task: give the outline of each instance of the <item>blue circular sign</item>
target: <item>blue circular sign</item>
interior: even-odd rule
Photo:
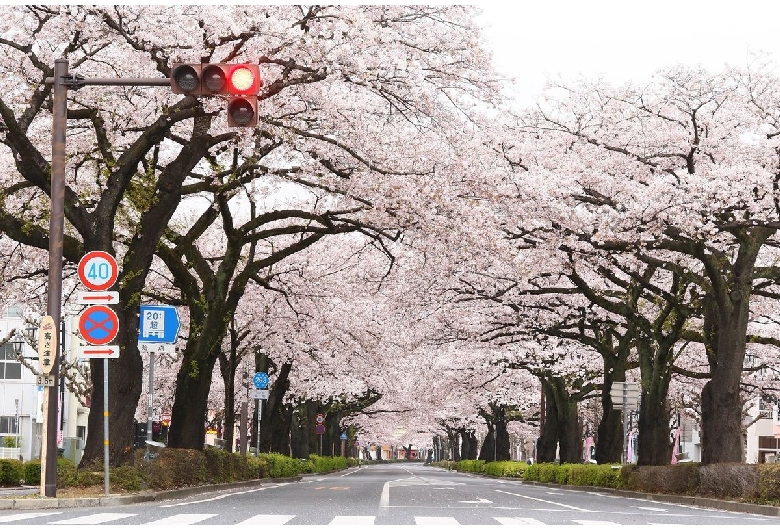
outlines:
[[[268,375],[264,372],[256,372],[253,377],[252,380],[257,390],[258,389],[264,389],[268,387],[269,381]]]

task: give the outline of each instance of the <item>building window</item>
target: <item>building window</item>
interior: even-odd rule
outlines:
[[[16,418],[15,416],[0,416],[0,434],[16,434],[18,433],[17,429]]]
[[[0,379],[14,379],[19,380],[22,376],[22,365],[18,362],[18,358],[13,349],[13,345],[6,343],[0,347]]]

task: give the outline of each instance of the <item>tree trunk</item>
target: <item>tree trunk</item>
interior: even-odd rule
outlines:
[[[207,401],[211,386],[211,379],[215,360],[214,356],[204,360],[199,360],[189,356],[189,360],[184,363],[177,376],[171,425],[168,439],[170,447],[202,450],[205,439],[205,424],[207,409]]]
[[[273,374],[275,376],[269,388],[269,397],[263,405],[260,434],[260,444],[261,452],[277,452],[283,454],[290,454],[290,428],[292,420],[292,410],[284,405],[284,398],[289,388],[289,376],[293,362],[289,362],[282,365],[280,369]],[[265,371],[270,370],[265,364],[259,364],[257,371]],[[304,458],[308,458],[308,452]]]
[[[557,450],[559,434],[558,409],[550,387],[545,381],[542,381],[543,389],[545,398],[544,402],[543,421],[540,427],[540,435],[537,440],[536,457],[538,462],[554,462]]]
[[[704,386],[701,396],[702,418],[702,463],[706,464],[743,462],[744,450],[741,442],[742,406],[740,395],[740,384],[746,348],[750,298],[757,255],[766,241],[777,230],[760,227],[756,227],[739,232],[740,244],[736,258],[728,274],[724,276],[720,271],[725,267],[719,262],[720,268],[710,267],[711,290],[707,301],[704,312],[705,342],[710,363],[711,379]]]
[[[672,446],[670,439],[670,409],[666,395],[666,389],[648,392],[643,391],[641,401],[638,423],[638,437],[637,441],[638,447],[638,465],[670,465]]]
[[[487,426],[488,430],[479,453],[478,459],[483,460],[487,462],[491,462],[495,460],[494,453],[495,443],[495,439],[494,435],[496,431],[492,422],[489,420]]]
[[[610,392],[614,381],[625,381],[625,363],[609,362],[605,357],[604,384],[601,396],[602,416],[598,426],[595,453],[595,459],[599,464],[614,463],[620,463],[622,459],[623,444],[622,421],[622,411],[614,409]]]
[[[572,400],[568,400],[559,406],[559,451],[560,463],[581,463],[582,459],[582,426],[578,414],[578,403]],[[568,398],[568,393],[563,392]]]
[[[461,438],[461,446],[460,455],[461,459],[472,460],[477,459],[478,449],[478,442],[474,431],[463,429],[459,430]]]

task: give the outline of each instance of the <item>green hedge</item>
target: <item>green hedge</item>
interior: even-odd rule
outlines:
[[[457,463],[457,471],[467,472],[482,473],[484,472],[485,462],[484,460],[462,460]]]
[[[502,461],[498,462],[489,462],[485,464],[484,469],[485,474],[492,476],[503,477],[523,477],[526,469],[529,467],[526,463],[517,461]]]

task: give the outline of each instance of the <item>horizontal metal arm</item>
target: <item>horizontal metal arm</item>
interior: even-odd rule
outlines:
[[[171,83],[170,78],[94,78],[86,79],[80,76],[72,74],[64,77],[63,84],[69,88],[76,89],[89,85],[112,86],[170,86]],[[46,84],[54,84],[54,77],[48,77],[44,80]]]

